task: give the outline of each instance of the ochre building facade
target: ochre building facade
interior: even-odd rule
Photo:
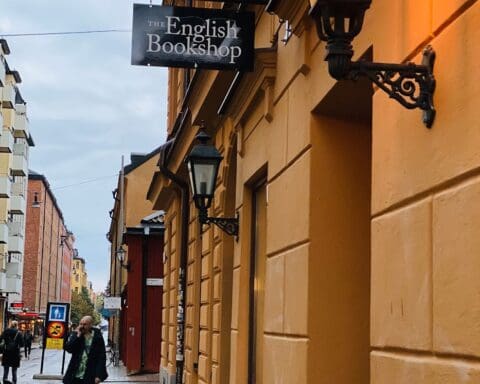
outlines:
[[[118,346],[121,360],[129,374],[144,372],[158,372],[160,355],[159,350],[160,336],[163,266],[162,260],[163,252],[163,212],[152,212],[152,204],[146,198],[151,178],[156,170],[159,157],[159,148],[149,153],[131,153],[130,163],[120,170],[117,187],[113,192],[114,204],[110,212],[111,220],[109,231],[107,235],[111,243],[110,262],[110,295],[121,297],[121,311],[109,319],[109,338]],[[124,261],[118,258],[118,249],[124,250]]]
[[[480,5],[478,1],[447,1],[373,0],[361,32],[354,42],[355,59],[366,57],[382,63],[420,62],[422,49],[431,44],[437,53],[434,72],[438,84],[434,96],[437,117],[431,129],[424,128],[419,110],[407,110],[367,82],[336,81],[329,76],[324,58],[325,44],[320,41],[309,15],[309,1],[271,1],[267,13],[264,6],[247,6],[256,13],[255,71],[241,74],[225,71],[169,69],[168,141],[162,148],[159,173],[154,176],[148,194],[156,209],[165,209],[164,283],[160,372],[162,383],[211,384],[284,383],[341,384],[474,383],[480,381],[480,300],[480,258],[480,152],[479,71]],[[240,217],[239,241],[212,225],[201,228],[190,195],[184,159],[191,149],[202,120],[223,158],[210,216]],[[194,1],[193,6],[221,7],[223,3]]]

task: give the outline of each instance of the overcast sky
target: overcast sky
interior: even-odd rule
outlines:
[[[7,57],[10,68],[18,71],[23,79],[19,89],[27,103],[30,130],[36,146],[30,150],[29,168],[46,176],[61,208],[67,227],[76,235],[76,247],[86,262],[88,276],[96,291],[103,291],[109,279],[109,243],[106,238],[110,223],[108,212],[114,205],[111,191],[115,188],[123,154],[128,165],[131,152],[150,152],[165,141],[167,73],[165,68],[130,66],[131,36],[130,32],[14,37],[5,36],[11,34],[121,29],[131,30],[133,1],[123,0],[0,0],[0,33],[8,42],[11,52]]]

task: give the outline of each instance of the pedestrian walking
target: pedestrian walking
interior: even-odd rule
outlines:
[[[91,316],[86,316],[81,319],[80,323],[75,332],[71,333],[65,345],[64,349],[72,355],[69,365],[63,379],[63,384],[97,384],[105,380],[108,376],[106,368],[106,352],[104,340],[100,330],[93,327],[93,320]]]
[[[30,359],[31,347],[32,349],[33,336],[30,330],[28,328],[24,336],[24,351],[25,357],[26,359]]]
[[[12,383],[8,379],[9,371],[10,367],[12,370],[12,382],[15,384],[17,383],[17,370],[20,365],[20,361],[21,353],[20,349],[23,344],[23,337],[18,328],[18,321],[13,320],[10,327],[5,330],[0,337],[0,341],[3,345],[2,364],[4,368],[3,379],[3,383],[6,384]]]

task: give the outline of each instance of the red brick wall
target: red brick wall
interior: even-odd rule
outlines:
[[[31,207],[34,201],[35,192],[38,192],[38,200],[43,200],[44,195],[42,182],[38,180],[29,180],[28,185],[27,210],[26,215],[26,225],[25,244],[24,259],[23,282],[23,300],[26,306],[31,310],[38,311],[38,306],[37,302],[38,296],[39,272],[40,254],[40,238],[43,215],[42,216],[43,207],[42,203],[38,208]]]
[[[64,242],[63,252],[62,285],[60,295],[60,301],[65,302],[70,302],[71,298],[71,274],[73,255],[73,248],[74,242],[73,238],[69,238]]]
[[[26,228],[23,285],[23,300],[28,308],[40,312],[45,312],[47,301],[70,301],[70,284],[71,262],[73,250],[73,237],[67,241],[63,248],[63,257],[62,257],[61,236],[67,234],[61,215],[43,180],[29,179],[28,190]],[[32,207],[36,191],[40,207]]]

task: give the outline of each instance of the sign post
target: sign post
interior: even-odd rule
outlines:
[[[65,354],[64,345],[68,336],[68,332],[70,315],[70,303],[54,302],[47,302],[47,308],[43,340],[41,364],[40,374],[43,374],[45,349],[50,349],[63,350],[63,355],[61,374],[64,372]]]

